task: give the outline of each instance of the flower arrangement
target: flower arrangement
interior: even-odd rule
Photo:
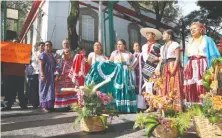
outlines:
[[[74,129],[78,123],[84,123],[85,128],[86,127],[90,127],[93,125],[93,127],[99,124],[100,123],[102,123],[102,127],[101,130],[107,128],[107,118],[109,115],[112,116],[117,115],[118,112],[117,111],[114,107],[110,106],[109,109],[106,109],[106,105],[112,102],[113,98],[111,94],[106,94],[99,91],[97,91],[97,89],[110,81],[110,79],[108,79],[96,85],[93,84],[89,86],[81,86],[77,89],[76,89],[79,102],[78,103],[73,105],[72,107],[73,111],[77,111],[78,115],[78,116],[75,120],[74,125]],[[100,130],[92,130],[87,128],[88,131],[93,132],[98,131]],[[90,120],[96,120],[96,122],[95,121],[93,122]],[[87,126],[89,123],[91,126]]]
[[[165,112],[169,110],[173,109],[173,108],[174,92],[170,92],[168,95],[164,96],[159,95],[155,95],[145,92],[142,93],[144,97],[151,107],[152,106],[154,108],[158,109],[158,111],[163,115],[161,116],[165,116],[164,113]]]
[[[152,134],[160,138],[167,138],[171,137],[173,138],[178,136],[179,135],[183,135],[185,131],[189,128],[191,123],[190,122],[191,118],[195,115],[195,110],[193,109],[189,109],[188,111],[184,113],[182,112],[175,114],[166,114],[166,117],[161,117],[163,116],[148,114],[150,115],[145,115],[142,113],[141,112],[139,113],[134,125],[133,128],[134,129],[140,128],[141,129],[145,129],[145,135],[149,137],[151,137]]]
[[[195,109],[196,116],[195,114],[194,118],[194,123],[196,127],[197,133],[199,136],[204,138],[213,137],[217,138],[222,137],[222,96],[216,95],[215,94],[215,93],[212,89],[211,91],[204,95],[201,95],[202,101],[203,99],[202,105],[197,104],[193,106],[193,109]]]
[[[212,62],[212,66],[207,70],[206,71],[203,77],[203,86],[208,90],[212,89],[217,87],[218,84],[217,81],[214,81],[218,79],[214,77],[216,76],[214,75],[216,71],[216,67],[218,64],[222,64],[222,57],[221,57],[216,59]],[[219,72],[221,72],[220,70]]]
[[[160,88],[164,88],[163,87],[162,83],[163,85],[163,79],[159,76],[161,75],[157,73],[154,73],[152,77],[149,78],[149,82],[155,82],[154,85],[154,90],[158,91]]]
[[[215,93],[212,89],[211,91],[204,95],[201,95],[202,100],[203,104],[201,105],[196,105],[196,110],[197,108],[199,112],[199,116],[200,115],[207,117],[210,121],[212,123],[216,123],[216,121],[220,119],[221,117],[222,119],[222,96],[216,95],[215,94]]]

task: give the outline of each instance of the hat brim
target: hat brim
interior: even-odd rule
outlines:
[[[145,38],[147,35],[147,33],[154,33],[155,34],[155,38],[153,39],[158,40],[162,38],[162,34],[159,30],[152,28],[142,28],[140,31],[140,32]]]

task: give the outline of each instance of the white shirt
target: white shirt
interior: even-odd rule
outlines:
[[[34,69],[33,74],[39,74],[39,65],[37,64],[39,64],[38,60],[40,60],[38,58],[40,54],[40,51],[36,51],[38,52],[34,52],[32,58],[32,63],[31,64],[33,68]]]
[[[66,49],[59,49],[61,50],[57,50],[56,53],[56,57],[54,58],[63,58],[64,56],[64,50]],[[71,57],[75,56],[74,55],[74,51],[70,50]]]
[[[176,42],[172,42],[168,47],[167,49],[165,46],[162,46],[160,50],[162,60],[163,59],[176,58],[175,54],[174,50],[175,52],[175,49],[179,48],[181,46]]]
[[[205,56],[206,58],[206,53],[204,52],[206,48],[207,44],[206,39],[204,39],[204,36],[200,44],[196,43],[198,42],[193,42],[192,44],[192,39],[187,46],[187,51],[188,57],[193,56]]]
[[[94,53],[96,52],[92,52],[88,55],[89,56],[87,57],[92,59],[92,64],[93,64],[97,61],[105,61],[106,59],[106,57],[102,54],[103,55],[98,55]]]
[[[143,61],[146,61],[148,58],[148,52],[147,54],[148,50],[148,44],[144,44],[142,47],[142,53]],[[153,46],[156,44],[152,44],[151,47],[150,51],[154,50],[153,49]]]
[[[136,63],[134,62],[136,62],[134,57],[133,54],[127,51],[123,52],[119,52],[116,50],[112,52],[111,55],[113,58],[114,56],[114,63],[126,62],[127,65],[134,66],[132,65]]]

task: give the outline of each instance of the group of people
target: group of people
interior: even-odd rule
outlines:
[[[196,102],[201,102],[199,96],[206,92],[202,84],[202,78],[205,71],[210,66],[213,59],[220,57],[220,54],[213,40],[204,34],[205,28],[200,22],[195,22],[191,24],[190,28],[192,39],[185,48],[184,53],[184,70],[181,65],[181,54],[180,45],[175,41],[174,32],[171,30],[165,30],[162,34],[159,30],[151,28],[142,28],[140,32],[147,39],[147,43],[142,46],[136,41],[133,45],[134,54],[128,51],[125,40],[121,39],[117,41],[116,50],[112,52],[109,58],[104,55],[102,51],[102,45],[99,41],[94,43],[94,51],[87,56],[86,51],[82,48],[77,54],[70,50],[69,41],[64,39],[63,44],[63,50],[57,50],[55,54],[52,53],[52,43],[49,41],[39,43],[39,46],[32,55],[32,63],[26,67],[26,72],[28,80],[28,98],[30,103],[35,107],[41,106],[44,112],[50,111],[54,108],[70,107],[73,103],[78,102],[76,92],[65,91],[61,91],[62,88],[71,88],[84,85],[97,84],[109,78],[112,78],[110,82],[99,89],[102,93],[111,94],[114,98],[112,104],[121,112],[137,112],[138,109],[147,109],[147,104],[142,94],[143,91],[150,93],[163,96],[167,96],[170,92],[174,91],[175,97],[173,103],[175,111],[183,111],[183,103]],[[153,74],[157,74],[163,81],[163,87],[160,87],[158,91],[154,92],[152,88],[148,85],[149,79],[153,77]],[[161,45],[156,42],[161,39],[165,41],[164,45]],[[9,102],[5,109],[11,109],[12,102]],[[153,107],[150,105],[148,111],[154,111]],[[6,96],[6,99],[11,99]]]
[[[87,85],[91,83],[99,83],[108,78],[111,78],[111,82],[100,88],[100,91],[109,94],[111,93],[115,99],[114,104],[120,112],[135,112],[139,109],[147,109],[147,104],[142,93],[145,92],[165,97],[173,95],[173,99],[172,103],[175,111],[183,111],[184,105],[189,105],[193,103],[201,103],[201,99],[200,95],[207,93],[202,83],[202,79],[206,69],[210,67],[213,60],[221,56],[213,40],[209,37],[205,35],[205,26],[198,22],[193,22],[190,26],[190,30],[192,38],[186,46],[184,50],[184,56],[182,61],[181,56],[182,51],[179,44],[175,40],[174,32],[170,29],[166,30],[162,34],[159,30],[151,28],[142,28],[140,31],[143,36],[147,39],[147,43],[142,46],[141,50],[138,42],[135,42],[133,46],[134,53],[131,53],[127,50],[125,41],[121,39],[117,42],[117,49],[111,53],[110,57],[107,61],[104,57],[103,62],[95,62],[92,66],[85,80],[85,84]],[[149,79],[154,77],[161,78],[162,82],[160,87],[154,91],[152,83],[158,83],[154,82],[150,83]],[[162,38],[165,43],[161,45],[156,42]],[[148,111],[154,111],[153,105],[149,105]],[[184,67],[181,67],[183,63]]]

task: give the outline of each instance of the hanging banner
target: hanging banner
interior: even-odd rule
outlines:
[[[31,44],[16,43],[12,42],[7,42],[1,41],[1,47],[0,45],[1,51],[0,55],[1,59],[1,62],[3,62],[18,63],[23,64],[29,64],[30,62],[31,52],[32,48]]]

